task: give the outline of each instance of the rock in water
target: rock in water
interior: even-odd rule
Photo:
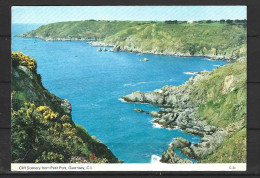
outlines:
[[[146,61],[144,62],[150,61],[146,58],[142,59],[139,60],[141,61]]]
[[[99,47],[98,52],[101,52],[103,50],[100,48]]]
[[[176,155],[176,154],[172,148],[170,146],[167,151],[163,153],[162,157],[160,161],[164,163],[193,163],[193,162],[187,159],[183,159]]]
[[[108,50],[105,48],[102,50],[105,52]]]
[[[189,147],[191,144],[189,141],[181,137],[177,137],[173,142],[171,145],[172,145],[172,147],[176,148],[180,148],[181,149],[187,147]]]
[[[112,52],[116,52],[120,51],[120,46],[115,46],[111,49],[109,50]]]
[[[149,112],[147,111],[143,111],[145,110],[135,108],[134,111],[141,113],[149,114]]]

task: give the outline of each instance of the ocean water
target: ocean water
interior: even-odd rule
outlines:
[[[90,134],[95,136],[109,147],[118,159],[122,160],[126,163],[144,163],[157,162],[162,153],[167,150],[170,143],[178,136],[182,137],[190,141],[194,144],[200,142],[200,137],[184,133],[182,130],[176,129],[172,130],[162,128],[157,125],[152,123],[153,118],[147,114],[134,112],[134,108],[138,108],[147,111],[159,111],[160,109],[153,105],[148,104],[128,103],[121,101],[120,97],[138,90],[145,92],[157,90],[166,85],[181,85],[191,77],[193,73],[189,72],[209,71],[221,65],[225,65],[225,61],[213,61],[206,58],[198,57],[178,57],[148,54],[143,54],[139,57],[137,53],[119,52],[97,52],[98,47],[93,47],[84,41],[46,41],[35,38],[30,38],[14,37],[14,35],[23,33],[30,30],[35,29],[41,25],[37,24],[12,24],[12,51],[22,51],[22,52],[36,58],[38,66],[37,72],[41,74],[43,84],[48,90],[61,98],[66,98],[72,105],[72,117],[74,122],[86,128]],[[138,61],[144,57],[149,58],[148,62]]]

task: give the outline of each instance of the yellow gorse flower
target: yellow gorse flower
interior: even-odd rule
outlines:
[[[25,66],[31,70],[31,71],[35,71],[37,67],[37,64],[35,58],[29,57],[29,55],[25,55],[20,51],[18,52],[12,52],[11,54],[11,58],[14,64],[15,63],[19,65]]]
[[[58,116],[58,114],[53,112],[48,106],[38,106],[36,110],[41,113],[42,113],[43,118],[47,120],[52,120],[57,118]]]

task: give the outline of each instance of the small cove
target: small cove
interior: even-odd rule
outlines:
[[[199,72],[205,70],[212,70],[220,65],[224,65],[225,61],[213,61],[200,57],[180,57],[146,54],[140,56],[136,53],[118,52],[98,52],[98,47],[93,47],[84,41],[46,41],[35,38],[22,38],[13,36],[36,28],[38,25],[28,25],[14,24],[12,30],[12,51],[20,51],[37,59],[38,72],[42,77],[43,85],[52,93],[62,98],[67,98],[72,105],[72,117],[75,122],[87,129],[90,134],[95,136],[107,145],[118,158],[128,163],[150,163],[153,155],[161,156],[164,151],[166,151],[173,139],[179,136],[188,140],[193,144],[200,142],[200,137],[187,134],[178,129],[172,130],[161,128],[152,123],[153,118],[148,114],[134,112],[135,107],[146,111],[159,111],[160,109],[153,105],[136,103],[127,103],[120,100],[121,96],[125,95],[138,90],[145,92],[157,90],[166,85],[181,85],[191,77],[190,72]],[[139,60],[143,58],[148,58],[149,62],[143,62]]]

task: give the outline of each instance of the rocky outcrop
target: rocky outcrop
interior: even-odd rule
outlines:
[[[169,147],[167,151],[162,154],[162,157],[160,161],[164,163],[193,163],[193,162],[187,159],[183,159],[176,155],[176,153],[175,153],[173,148],[171,147]]]
[[[181,149],[187,147],[189,147],[191,144],[189,141],[181,137],[177,137],[173,142],[171,145],[172,147],[176,148],[180,148]]]
[[[164,102],[164,96],[159,93],[160,92],[143,93],[140,91],[136,91],[138,92],[134,92],[128,95],[122,97],[123,100],[130,102],[137,102],[146,103],[159,104],[163,104]]]
[[[214,132],[212,135],[203,135],[205,136],[201,139],[200,143],[193,145],[189,147],[185,150],[182,150],[182,154],[198,160],[202,159],[209,155],[216,149],[219,144],[223,142],[227,135],[226,131],[222,130]]]
[[[149,114],[149,112],[147,111],[143,111],[145,110],[135,108],[134,111],[141,113]]]
[[[234,79],[233,75],[228,75],[230,76],[226,76],[224,80],[223,86],[222,93],[225,94],[229,92],[234,90],[234,87],[232,86],[234,82],[233,83]]]
[[[116,52],[120,51],[120,46],[116,46],[116,44],[114,47],[109,50],[112,52]]]
[[[72,110],[71,105],[67,99],[62,99],[61,106],[64,111],[66,114],[70,114]]]
[[[166,86],[162,88],[162,92],[155,92],[143,93],[140,91],[134,92],[128,95],[122,97],[125,101],[132,102],[148,103],[161,105],[167,108],[158,112],[153,111],[151,114],[154,118],[153,122],[161,125],[165,128],[174,128],[179,127],[187,133],[203,136],[206,134],[213,134],[216,130],[215,126],[211,126],[204,121],[196,117],[196,111],[199,105],[198,103],[194,103],[190,98],[190,93],[192,89],[193,84],[200,80],[204,77],[208,75],[207,73],[202,73],[195,78],[191,77],[185,84],[181,86]]]
[[[171,109],[173,108],[169,108],[165,109],[158,112],[152,111],[152,116],[156,118],[152,121],[161,125],[165,128],[172,128],[170,129],[177,128],[175,127],[180,128],[187,133],[197,135],[204,136],[204,134],[208,134],[209,135],[213,134],[216,130],[215,126],[211,126],[204,121],[197,118],[196,119],[195,113],[197,108],[188,108],[184,109],[180,108]]]

